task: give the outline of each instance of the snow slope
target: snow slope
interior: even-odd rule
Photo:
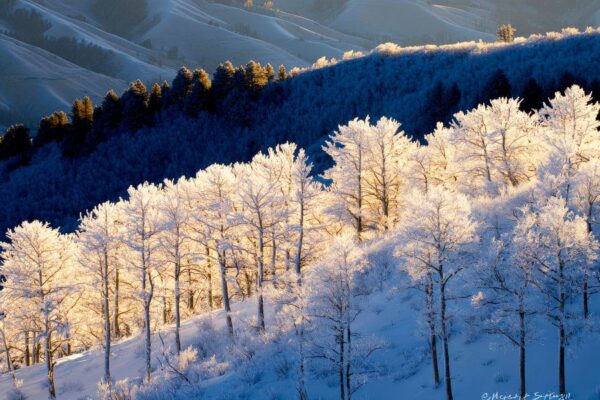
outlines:
[[[421,300],[417,292],[409,288],[406,277],[394,270],[387,271],[383,265],[376,265],[374,272],[384,278],[383,288],[375,290],[361,301],[362,311],[353,329],[363,337],[373,336],[385,343],[385,347],[374,354],[377,371],[355,395],[355,399],[391,399],[432,400],[445,398],[443,385],[436,389],[432,384],[432,366],[429,360],[426,338],[421,332],[419,308]],[[481,399],[484,393],[518,394],[518,352],[501,338],[476,333],[465,323],[455,325],[450,345],[452,361],[455,399]],[[250,379],[245,365],[224,365],[225,374],[199,383],[203,399],[290,399],[295,397],[295,385],[293,369],[288,376],[282,375],[282,366],[292,350],[286,343],[285,337],[276,339],[268,334],[258,346],[256,358],[251,365],[253,375]],[[94,398],[103,367],[103,350],[94,350],[59,360],[56,369],[58,397],[62,400],[73,400]],[[597,399],[600,383],[595,366],[600,355],[600,335],[592,331],[585,339],[570,345],[567,361],[567,387],[573,399]],[[556,392],[557,339],[553,329],[543,321],[538,334],[546,339],[529,344],[527,352],[527,382],[530,394]],[[216,354],[217,362],[225,358],[227,345],[223,314],[219,310],[187,321],[182,325],[183,346],[200,346],[208,350],[204,362]],[[137,382],[143,375],[143,337],[133,337],[112,347],[111,370],[114,378]],[[16,377],[23,381],[22,389],[28,399],[42,399],[46,397],[45,375],[44,365],[17,370]],[[336,397],[336,382],[333,376],[320,376],[310,369],[307,385],[310,398],[330,399]],[[249,331],[255,311],[255,298],[233,306],[233,324]],[[153,340],[154,364],[156,368],[163,349],[160,340],[156,335]],[[7,391],[12,385],[11,376],[0,376],[0,393]],[[272,316],[273,306],[267,301],[266,316]],[[456,303],[456,309],[471,307],[468,303]],[[168,344],[173,338],[163,332],[163,339]],[[596,300],[591,309],[597,311],[600,305]],[[272,319],[268,321],[267,332],[275,323]],[[245,346],[244,338],[241,334],[239,346]]]
[[[358,35],[367,34],[377,42],[392,41],[402,44],[427,43],[445,43],[477,39],[482,39],[488,41],[494,40],[494,36],[474,29],[468,26],[462,26],[458,23],[460,19],[451,13],[448,8],[423,4],[420,2],[408,0],[350,0],[346,7],[333,21],[332,26],[342,31]],[[458,13],[463,18],[462,22],[476,21],[477,16],[473,14],[467,18]],[[368,32],[363,31],[365,26],[371,27]]]
[[[125,81],[98,74],[84,69],[52,54],[45,51],[0,34],[0,69],[2,73],[0,89],[0,121],[15,121],[26,119],[31,116],[37,116],[60,109],[69,109],[74,98],[86,95],[97,98],[104,94],[107,87],[123,87]]]

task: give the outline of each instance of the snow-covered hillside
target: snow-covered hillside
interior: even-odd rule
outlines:
[[[94,101],[111,88],[121,92],[129,82],[139,78],[147,82],[167,79],[183,64],[212,71],[219,63],[229,59],[236,65],[243,64],[252,59],[264,64],[285,65],[289,68],[307,66],[322,56],[340,58],[344,51],[371,49],[381,42],[390,41],[406,45],[430,43],[447,43],[465,40],[492,40],[498,23],[518,20],[517,28],[524,34],[559,29],[568,25],[584,28],[588,25],[597,25],[598,5],[591,0],[572,11],[567,5],[555,9],[516,2],[508,7],[502,2],[441,0],[436,2],[417,0],[329,0],[275,1],[272,9],[267,9],[257,0],[252,7],[245,7],[243,1],[171,0],[147,0],[147,12],[141,21],[130,27],[127,36],[118,36],[109,32],[96,12],[97,0],[10,0],[16,8],[35,11],[50,24],[44,36],[56,38],[72,38],[82,42],[94,44],[110,52],[109,60],[112,66],[109,74],[114,80],[96,76],[94,85],[88,85],[89,67],[79,65],[69,73],[58,68],[52,70],[65,81],[60,89],[62,96],[54,94],[55,86],[49,83],[44,86],[27,75],[8,75],[1,68],[0,77],[8,76],[14,84],[0,86],[2,105],[0,124],[19,122],[35,123],[42,115],[64,108],[75,98],[90,94]],[[13,56],[0,62],[13,64],[36,75],[45,75],[44,69],[33,69],[41,50],[31,49],[32,55],[15,60]],[[24,46],[14,38],[5,38],[1,50],[10,53],[10,46]],[[0,16],[0,31],[13,31],[16,27]],[[549,16],[561,15],[560,24]],[[547,22],[530,26],[532,20]],[[15,92],[15,84],[23,89]]]
[[[443,387],[434,388],[431,381],[431,365],[418,309],[422,304],[416,291],[410,288],[408,280],[396,270],[385,271],[386,266],[378,265],[375,272],[386,279],[381,292],[377,290],[361,302],[363,310],[354,327],[363,337],[376,336],[383,346],[376,356],[378,367],[374,374],[353,397],[363,400],[409,398],[415,400],[443,399]],[[226,337],[223,313],[218,311],[183,322],[181,330],[183,348],[195,346],[217,354],[217,362],[206,357],[204,367],[205,375],[194,392],[185,392],[185,382],[179,396],[166,391],[153,397],[151,392],[143,399],[193,399],[192,393],[200,399],[292,399],[295,395],[295,382],[293,339],[286,335],[253,340],[242,338],[236,351],[256,351],[256,359],[246,366],[240,355],[228,355],[228,346],[236,347]],[[518,394],[518,349],[500,338],[479,333],[465,324],[455,326],[451,343],[454,353],[452,358],[455,383],[455,399],[480,399],[486,393],[514,394]],[[59,360],[56,367],[57,393],[60,400],[95,399],[103,372],[104,355],[101,348]],[[600,355],[600,335],[593,333],[571,347],[568,357],[567,379],[572,399],[597,400],[600,389],[600,384],[595,366]],[[549,394],[556,391],[555,382],[557,360],[554,353],[557,339],[553,330],[546,326],[536,333],[540,339],[528,347],[528,383],[532,393]],[[116,381],[125,379],[130,383],[139,383],[144,371],[143,337],[135,336],[113,346],[111,372]],[[45,399],[47,395],[45,367],[41,365],[17,371],[15,376],[23,382],[22,390],[28,399]],[[256,304],[255,299],[233,305],[233,318],[238,321],[243,335],[252,335]],[[338,397],[335,378],[308,379],[307,389],[311,399],[333,399]],[[154,361],[159,372],[158,361],[174,349],[170,344],[173,340],[172,326],[161,330],[165,346],[156,334],[152,340],[156,354]],[[0,393],[8,393],[13,385],[11,375],[0,375]],[[172,378],[172,372],[165,366],[164,373]],[[595,301],[591,307],[598,311],[600,304]],[[272,328],[276,322],[269,318],[267,325]],[[272,315],[272,307],[268,305],[265,313]],[[249,344],[251,350],[243,348]]]
[[[142,400],[153,399],[332,399],[409,398],[417,400],[448,399],[598,399],[600,386],[595,365],[599,356],[598,313],[600,190],[600,104],[575,84],[550,98],[539,110],[523,111],[521,101],[502,97],[455,115],[450,125],[439,124],[425,137],[427,146],[408,138],[394,119],[355,118],[329,135],[322,149],[334,162],[317,180],[305,151],[290,143],[278,145],[244,163],[210,165],[192,177],[129,187],[126,198],[104,203],[82,216],[75,234],[63,234],[42,221],[24,222],[7,233],[7,241],[1,243],[0,344],[0,390],[11,400],[26,397],[60,399]]]

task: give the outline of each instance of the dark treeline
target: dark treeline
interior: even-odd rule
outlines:
[[[54,142],[59,143],[63,156],[69,159],[91,153],[97,145],[111,136],[124,132],[132,133],[141,129],[154,126],[157,115],[164,110],[171,115],[180,114],[190,118],[197,118],[201,112],[217,114],[240,126],[246,127],[251,123],[252,109],[259,100],[262,89],[270,82],[287,79],[288,74],[282,65],[277,74],[269,63],[264,67],[258,63],[251,61],[244,67],[234,67],[231,62],[225,62],[216,69],[212,82],[206,70],[198,69],[193,71],[185,67],[181,68],[172,82],[154,83],[149,90],[144,83],[139,80],[131,83],[128,89],[119,96],[114,90],[110,90],[99,105],[94,106],[90,98],[86,97],[74,101],[70,112],[58,111],[40,120],[36,135],[31,139],[27,128],[21,124],[11,126],[3,136],[0,142],[0,160],[13,159],[13,166],[28,164],[32,153],[41,147]]]
[[[330,162],[321,150],[322,139],[339,126],[356,117],[377,119],[384,115],[397,119],[408,134],[417,139],[434,129],[435,121],[448,122],[456,111],[469,109],[496,97],[521,97],[523,110],[535,109],[556,91],[578,82],[598,99],[600,72],[596,65],[600,42],[597,33],[504,48],[482,54],[472,54],[469,49],[389,56],[378,54],[303,73],[289,79],[285,69],[278,70],[252,62],[242,67],[234,67],[229,61],[220,65],[210,79],[206,71],[182,68],[172,82],[147,85],[140,81],[133,82],[123,93],[111,91],[95,105],[87,98],[74,101],[72,108],[43,118],[31,132],[19,125],[9,128],[0,146],[0,180],[0,199],[5,209],[0,215],[0,228],[3,232],[23,220],[42,219],[68,230],[74,227],[79,213],[96,204],[122,196],[129,185],[191,175],[210,164],[246,161],[256,152],[286,141],[292,141],[307,149],[318,173]]]
[[[11,126],[3,136],[0,146],[0,160],[16,158],[16,165],[25,165],[35,149],[53,142],[59,142],[63,156],[71,158],[87,154],[110,136],[122,132],[135,132],[141,129],[154,126],[157,115],[164,110],[171,115],[180,114],[189,118],[196,118],[203,112],[217,114],[237,126],[247,129],[252,124],[255,107],[265,102],[276,103],[282,100],[283,89],[270,90],[268,99],[261,96],[263,88],[271,82],[282,81],[289,77],[283,65],[277,73],[269,63],[264,67],[252,60],[244,67],[235,67],[228,61],[217,67],[212,80],[204,69],[191,70],[183,66],[172,82],[154,83],[149,90],[141,80],[134,81],[119,97],[114,90],[110,90],[99,105],[95,107],[89,97],[74,100],[70,114],[63,111],[56,112],[41,119],[34,139],[29,139],[29,130],[20,124]],[[457,83],[447,84],[439,80],[427,94],[428,118],[423,123],[423,133],[432,131],[439,120],[447,124],[454,113],[460,111],[461,91]],[[532,76],[520,93],[523,110],[530,111],[541,108],[544,100],[554,93],[577,83],[596,95],[600,94],[600,80],[596,79],[589,82],[565,70],[555,85],[543,89]],[[504,72],[499,68],[489,78],[480,97],[480,102],[485,103],[494,98],[517,96]],[[249,155],[255,149],[248,149]]]

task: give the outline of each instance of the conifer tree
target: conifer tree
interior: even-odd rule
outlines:
[[[482,102],[488,102],[495,99],[502,98],[510,98],[512,91],[511,85],[506,75],[503,70],[499,69],[489,78],[484,90]]]
[[[210,97],[210,92],[212,84],[207,72],[201,69],[195,71],[194,76],[194,85],[192,90],[185,100],[185,112],[191,116],[197,116],[199,112],[208,108]]]
[[[101,118],[100,125],[103,129],[116,129],[120,124],[122,120],[123,106],[121,100],[115,91],[111,89],[107,93],[104,98],[101,106],[102,112]],[[96,126],[96,120],[94,125]]]
[[[284,65],[280,65],[279,67],[278,74],[278,80],[283,80],[287,79],[289,75],[287,73],[286,69]]]
[[[265,72],[267,76],[269,82],[273,81],[275,78],[275,71],[273,67],[270,63],[267,63],[266,67],[265,65]]]
[[[446,94],[446,100],[448,111],[445,117],[447,119],[442,122],[447,122],[449,115],[450,115],[458,111],[460,103],[462,96],[461,90],[455,81],[450,87]]]
[[[229,61],[226,62],[218,66],[213,76],[212,87],[212,94],[214,106],[217,110],[221,108],[225,98],[234,87],[234,78],[236,70],[232,63]]]
[[[523,95],[522,96],[523,100],[521,104],[521,110],[529,113],[540,108],[543,104],[543,90],[539,85],[535,78],[531,77],[528,81],[523,91]]]
[[[87,96],[82,100],[75,100],[72,107],[71,118],[71,124],[70,129],[67,130],[62,145],[63,154],[67,157],[73,157],[79,155],[84,150],[84,146],[87,140],[87,136],[93,125],[94,109],[91,100]]]
[[[245,87],[250,90],[254,92],[258,91],[264,87],[269,82],[269,78],[268,71],[261,66],[260,64],[253,61],[251,61],[246,65],[245,72]]]
[[[497,31],[497,37],[498,41],[504,42],[506,43],[510,43],[514,41],[514,34],[516,33],[516,29],[511,26],[513,25],[509,24],[505,24],[500,26]]]
[[[172,105],[177,104],[183,102],[187,95],[189,94],[193,87],[194,81],[194,73],[186,67],[181,67],[176,76],[172,82],[171,88],[169,92],[167,97],[165,98],[168,105]]]
[[[125,128],[134,131],[139,129],[149,124],[148,107],[149,95],[146,87],[140,80],[134,81],[136,82],[131,83],[129,88],[123,95],[121,99],[123,106],[123,123]]]
[[[20,123],[9,127],[0,144],[0,159],[7,159],[17,157],[18,164],[22,164],[28,162],[30,156],[31,144],[31,140],[29,136],[29,129]]]
[[[158,83],[154,83],[149,97],[148,107],[148,111],[150,116],[154,115],[160,111],[161,107],[162,97],[163,97],[162,92],[162,87]]]
[[[168,81],[164,80],[160,85],[161,89],[161,108],[167,104],[166,102],[166,98],[167,98],[171,89],[171,87]]]
[[[39,147],[52,142],[61,141],[64,137],[66,130],[69,129],[69,124],[67,115],[62,111],[51,114],[41,119],[37,133],[33,141],[34,147]]]
[[[586,85],[585,79],[579,76],[574,75],[574,74],[567,70],[561,74],[559,81],[558,91],[563,92],[568,88],[573,87],[571,86],[577,85],[581,87],[585,87]]]
[[[425,109],[425,113],[429,115],[431,120],[430,125],[431,128],[435,126],[439,122],[443,121],[445,117],[446,113],[445,100],[445,89],[443,83],[440,81],[438,81],[429,92],[427,101]]]

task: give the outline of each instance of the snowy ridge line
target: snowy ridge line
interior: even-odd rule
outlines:
[[[508,43],[502,42],[490,42],[478,41],[460,42],[452,44],[437,45],[401,46],[391,42],[380,44],[373,49],[367,52],[357,51],[351,50],[344,53],[341,60],[334,58],[328,59],[324,57],[319,58],[312,66],[303,68],[299,67],[293,68],[290,72],[291,76],[314,70],[335,65],[339,62],[358,59],[380,55],[387,56],[405,56],[422,53],[458,52],[470,54],[483,54],[512,48],[520,46],[536,45],[575,37],[590,36],[595,36],[600,34],[600,28],[588,27],[585,31],[581,32],[576,28],[565,28],[559,32],[548,32],[544,34],[533,34],[526,38],[522,37],[515,38],[513,42]]]

